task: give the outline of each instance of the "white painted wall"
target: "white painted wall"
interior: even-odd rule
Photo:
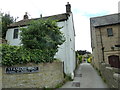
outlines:
[[[62,27],[62,26],[64,27],[60,30],[64,33],[66,41],[60,46],[58,51],[55,56],[55,58],[57,58],[64,62],[64,72],[69,75],[72,75],[74,72],[76,66],[75,51],[75,33],[73,25],[72,17],[72,13],[67,21],[59,22],[58,21],[58,26]],[[18,39],[13,39],[13,33],[15,28],[11,28],[13,29],[8,29],[6,36],[6,40],[8,41],[10,45],[20,45],[20,36],[19,34]]]
[[[74,27],[73,18],[72,14],[71,14],[68,20],[63,22],[59,22],[58,25],[59,26],[65,26],[60,30],[64,33],[66,40],[63,45],[61,45],[58,52],[57,52],[55,57],[61,60],[62,61],[64,61],[64,65],[65,63],[64,68],[65,73],[71,75],[71,77],[74,72],[76,65],[75,50],[75,34]]]
[[[14,29],[20,29],[18,28],[10,28],[12,29],[8,29],[6,35],[6,39],[8,44],[17,46],[20,45],[20,41],[21,43],[20,39],[20,35],[18,35],[18,39],[13,39]],[[19,31],[20,33],[20,30]]]

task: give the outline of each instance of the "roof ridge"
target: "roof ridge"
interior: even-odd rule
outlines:
[[[45,19],[50,18],[54,20],[58,20],[58,22],[67,20],[69,15],[71,14],[69,13],[61,13],[63,14],[59,14],[48,16],[47,16],[40,18],[42,17],[37,18],[25,19],[24,21],[24,19],[17,22],[13,23],[8,26],[8,28],[11,28],[21,26],[27,26],[28,24],[27,23],[32,20],[36,20],[44,18],[42,19]]]
[[[42,18],[46,18],[55,16],[67,14],[66,15],[68,14],[69,15],[68,13],[64,13],[60,14],[53,15],[49,16],[51,15],[47,16],[42,17]],[[24,21],[31,20],[41,19],[41,17],[37,18],[35,18],[27,19],[23,20],[25,19],[20,20],[20,21]],[[15,23],[16,23],[16,22],[15,21]],[[19,21],[18,21],[18,22],[19,22]]]
[[[104,15],[100,16],[92,17],[90,18],[98,18],[105,17],[109,16],[116,15],[120,14],[120,13],[115,13],[113,14]]]

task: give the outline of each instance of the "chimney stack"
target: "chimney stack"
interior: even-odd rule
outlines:
[[[24,20],[27,19],[28,19],[28,15],[26,11],[25,14],[23,18]]]
[[[42,18],[42,14],[40,14],[40,18]]]
[[[66,9],[66,13],[71,13],[71,4],[70,6],[69,2],[67,2]]]

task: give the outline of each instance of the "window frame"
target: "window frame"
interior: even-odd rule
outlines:
[[[113,28],[107,28],[107,33],[108,37],[114,36],[113,35]]]
[[[19,29],[15,28],[17,29],[14,29],[13,35],[13,39],[18,39],[18,37]]]

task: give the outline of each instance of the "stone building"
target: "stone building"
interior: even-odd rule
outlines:
[[[91,34],[91,44],[93,55],[93,64],[99,69],[101,63],[103,62],[107,64],[110,64],[110,66],[118,68],[119,66],[120,68],[120,58],[119,60],[120,56],[120,33],[119,28],[120,30],[120,24],[119,13],[115,13],[117,14],[105,15],[107,16],[96,17],[90,18],[90,22]]]

